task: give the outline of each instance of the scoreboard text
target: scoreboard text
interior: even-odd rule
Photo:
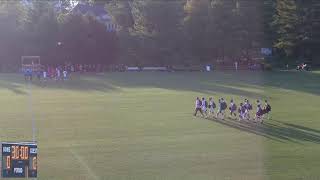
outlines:
[[[20,142],[16,143],[4,142],[2,144],[2,177],[7,178],[11,177],[18,178],[18,177],[25,178],[36,178],[37,176],[37,144],[33,142]]]

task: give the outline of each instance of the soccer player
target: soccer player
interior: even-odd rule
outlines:
[[[43,71],[43,81],[46,81],[47,79],[47,73],[44,69]]]
[[[203,117],[203,115],[201,107],[201,102],[199,98],[200,97],[197,97],[195,103],[195,111],[194,116],[196,116],[198,112],[199,111]]]
[[[52,79],[52,75],[51,68],[49,65],[47,69],[47,74],[46,74],[48,78]]]
[[[80,73],[83,73],[83,65],[81,64],[80,63],[79,68]]]
[[[67,79],[67,73],[66,68],[63,72],[63,80],[66,81]]]
[[[252,105],[250,104],[248,99],[245,99],[245,103],[244,106],[246,110],[245,111],[245,118],[248,120],[250,120],[250,110],[252,110]]]
[[[53,67],[51,67],[51,71],[50,76],[51,74],[51,79],[56,79],[56,69]]]
[[[24,73],[25,81],[30,80],[28,81],[32,81],[32,79],[33,73],[31,68],[28,68],[24,70]]]
[[[238,108],[239,116],[239,121],[244,120],[245,119],[245,115],[246,109],[243,103],[240,103],[239,110]]]
[[[229,108],[230,112],[230,117],[231,119],[234,114],[235,118],[237,116],[236,113],[237,107],[233,100],[234,99],[231,99]]]
[[[56,71],[56,79],[57,81],[60,80],[61,74],[61,72],[59,68],[57,66]]]
[[[36,70],[36,75],[39,82],[41,79],[41,75],[42,73],[39,69],[37,72]]]
[[[220,114],[221,116],[222,114],[222,118],[220,119],[224,120],[225,114],[225,110],[227,107],[227,105],[223,98],[219,99],[219,110],[216,117],[218,118]]]
[[[261,107],[261,103],[259,99],[255,102],[257,102],[257,106],[260,105]]]
[[[259,105],[258,103],[257,108],[255,119],[257,122],[260,120],[262,124],[263,122],[263,110],[260,104]]]
[[[214,116],[214,109],[216,108],[216,104],[215,104],[213,99],[211,96],[209,99],[209,114],[213,116]]]
[[[267,100],[265,100],[265,107],[264,111],[267,116],[268,121],[270,119],[269,114],[271,111],[271,107]]]
[[[235,64],[235,70],[238,71],[238,62],[237,61],[233,64]]]
[[[201,103],[201,105],[202,111],[205,116],[206,118],[207,116],[207,108],[208,104],[205,98],[203,96]]]
[[[25,69],[23,70],[25,82],[26,81],[28,80],[28,69]]]
[[[75,72],[75,70],[74,65],[71,65],[70,70],[71,72]]]
[[[218,106],[219,104],[218,110],[216,116],[216,118],[219,118],[219,116],[222,111],[221,99],[218,99]]]

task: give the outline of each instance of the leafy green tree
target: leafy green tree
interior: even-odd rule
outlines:
[[[312,61],[316,64],[320,64],[319,58],[320,56],[320,8],[320,2],[313,0],[309,1],[303,1],[299,2],[300,9],[301,23],[299,30],[300,30],[300,36],[299,36],[301,40],[298,46],[299,48],[299,56],[308,61]]]
[[[301,19],[299,16],[299,12],[297,4],[295,0],[277,0],[276,9],[276,14],[273,23],[276,29],[277,35],[276,41],[274,46],[285,53],[286,56],[290,56],[294,55],[294,53],[300,40],[299,27],[301,23]]]

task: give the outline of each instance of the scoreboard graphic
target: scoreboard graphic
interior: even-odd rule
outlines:
[[[36,178],[37,176],[37,143],[35,142],[2,142],[1,150],[2,152],[2,159],[1,168],[2,172],[1,174],[3,178]]]

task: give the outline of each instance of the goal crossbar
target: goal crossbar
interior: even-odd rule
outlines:
[[[27,69],[29,69],[33,71],[40,71],[41,69],[41,63],[40,56],[21,56],[21,60],[22,68],[23,71]]]

